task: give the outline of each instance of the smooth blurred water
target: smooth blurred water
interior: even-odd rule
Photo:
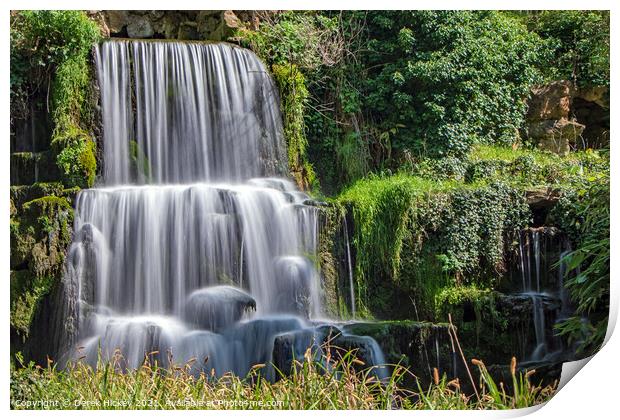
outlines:
[[[137,367],[147,358],[162,365],[194,359],[194,371],[214,371],[218,376],[230,371],[243,376],[256,364],[270,364],[276,335],[315,327],[311,320],[321,316],[321,280],[315,266],[318,233],[317,208],[305,204],[309,197],[281,176],[286,174],[286,155],[277,95],[272,81],[261,62],[250,51],[224,44],[129,41],[107,41],[97,47],[96,56],[102,108],[104,170],[98,187],[80,192],[76,200],[73,242],[68,254],[64,281],[75,294],[66,298],[77,302],[67,316],[78,324],[77,355],[94,365],[99,357],[108,359],[121,352],[126,367]],[[384,361],[380,350],[372,338],[360,337],[370,363]],[[268,365],[265,372],[274,377]]]

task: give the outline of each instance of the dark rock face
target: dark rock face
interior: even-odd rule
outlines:
[[[343,331],[352,335],[372,337],[383,351],[387,364],[400,364],[409,368],[418,378],[422,384],[428,384],[432,379],[432,369],[437,367],[441,375],[445,373],[451,378],[465,371],[454,365],[455,361],[448,332],[448,324],[434,324],[426,322],[404,321],[382,321],[380,322],[357,322],[344,325]]]
[[[609,134],[610,128],[610,91],[608,86],[596,86],[594,87],[581,88],[577,90],[573,99],[573,108],[576,119],[587,126],[582,135],[584,142],[584,147],[596,149],[608,147],[610,138]]]
[[[389,370],[383,357],[382,352],[376,340],[369,336],[352,335],[334,325],[320,325],[316,327],[306,328],[302,330],[292,331],[277,335],[274,340],[272,360],[278,374],[289,375],[295,362],[303,363],[308,358],[328,369],[326,359],[328,355],[331,361],[335,362],[347,358],[354,358],[359,361],[353,365],[358,369],[372,368],[372,374],[381,379],[389,377]]]

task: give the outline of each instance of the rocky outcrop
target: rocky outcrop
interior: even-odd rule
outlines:
[[[575,88],[570,81],[554,81],[548,84],[534,87],[531,91],[531,96],[528,102],[528,112],[526,118],[526,137],[543,149],[563,155],[573,150],[604,147],[609,144],[609,87],[601,86]]]
[[[20,351],[26,339],[37,335],[32,330],[35,324],[34,319],[42,304],[57,286],[62,273],[66,250],[71,240],[73,213],[70,200],[71,192],[65,189],[58,183],[28,185],[27,186],[11,187],[11,205],[10,238],[11,245],[10,262],[11,273],[10,280],[10,303],[11,347],[13,351]]]
[[[570,117],[571,113],[572,90],[571,83],[567,81],[555,81],[546,85],[534,87],[528,104],[527,125],[527,137],[536,143],[541,149],[551,151],[562,155],[567,153],[576,146],[585,126],[579,123],[575,119]]]
[[[243,26],[257,27],[259,18],[257,11],[235,11],[229,10],[191,11],[153,10],[149,11],[141,10],[131,11],[113,10],[105,11],[90,11],[89,16],[99,24],[105,36],[114,37],[196,40],[225,41],[234,35],[234,31]]]

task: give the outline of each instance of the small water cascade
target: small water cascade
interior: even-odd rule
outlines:
[[[224,44],[130,41],[106,41],[95,49],[102,108],[104,169],[97,188],[81,191],[76,200],[74,238],[68,254],[64,279],[69,311],[65,324],[71,324],[74,338],[64,343],[70,357],[83,357],[93,365],[100,355],[107,360],[120,351],[127,367],[138,367],[148,356],[164,366],[193,359],[196,372],[213,370],[218,376],[230,371],[242,376],[255,364],[266,364],[266,375],[274,377],[270,367],[278,335],[318,330],[322,314],[320,277],[312,261],[317,255],[317,209],[308,203],[308,197],[284,177],[287,173],[285,146],[276,88],[260,60],[248,50]],[[383,363],[383,355],[373,339],[340,333],[342,346],[360,345],[369,364]],[[312,345],[304,339],[293,347]]]
[[[548,333],[549,328],[566,313],[569,307],[568,297],[563,282],[566,269],[560,259],[566,254],[568,245],[565,239],[553,228],[531,228],[519,233],[519,259],[518,263],[522,286],[520,294],[531,300],[532,313],[531,318],[534,331],[535,344],[529,358],[532,361],[547,360],[562,352],[561,344],[558,339]],[[560,302],[552,317],[548,314],[547,307],[553,302]]]

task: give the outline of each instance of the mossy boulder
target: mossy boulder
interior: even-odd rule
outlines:
[[[94,185],[97,170],[96,151],[96,147],[95,143],[89,134],[85,131],[77,127],[71,127],[55,137],[52,142],[52,146],[57,153],[56,162],[60,171],[60,175],[64,184],[68,186],[74,186],[82,188],[88,188]]]
[[[47,191],[61,189],[62,185],[39,185],[29,188],[11,188],[13,209],[10,224],[11,259],[11,330],[24,339],[28,336],[33,315],[41,301],[61,277],[66,251],[71,241],[73,210],[67,197],[48,195],[25,201],[37,192],[32,190]]]

